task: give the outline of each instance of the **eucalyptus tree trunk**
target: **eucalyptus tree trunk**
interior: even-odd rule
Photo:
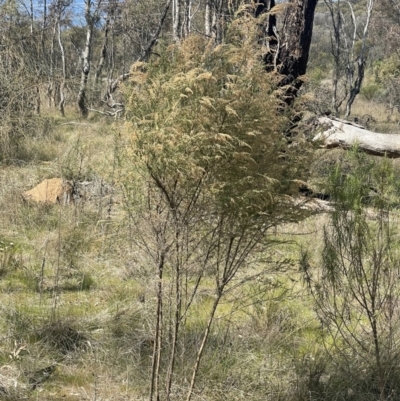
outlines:
[[[204,32],[206,36],[213,39],[217,43],[222,43],[225,35],[225,29],[227,25],[228,20],[234,13],[237,9],[237,5],[232,2],[228,2],[224,0],[206,0],[204,18]]]
[[[41,106],[40,91],[40,78],[38,75],[37,80],[37,84],[35,89],[36,93],[35,102],[35,114],[39,115],[41,110]]]
[[[338,115],[343,102],[346,102],[345,113],[346,119],[350,115],[353,102],[360,91],[363,82],[367,55],[367,43],[370,22],[375,0],[366,0],[366,6],[365,23],[360,36],[360,20],[364,20],[356,15],[351,2],[346,0],[324,0],[329,10],[332,25],[331,40],[331,52],[333,56],[334,63],[333,68],[333,82],[332,105],[334,112]],[[349,13],[345,12],[347,8]]]
[[[92,49],[92,39],[94,26],[96,19],[98,16],[98,8],[100,4],[100,0],[96,5],[96,9],[92,12],[92,2],[89,0],[85,0],[85,9],[86,31],[86,39],[85,46],[84,50],[82,54],[82,64],[81,77],[79,91],[77,101],[79,112],[82,118],[87,118],[88,114],[87,99],[87,86],[90,70],[91,59]]]
[[[34,9],[33,0],[30,0],[30,31],[31,35],[33,34],[34,18]]]
[[[211,37],[211,29],[212,19],[211,0],[206,0],[205,13],[205,34],[207,37]]]
[[[273,12],[267,20],[268,22],[266,29],[265,34],[269,43],[269,48],[264,58],[267,71],[276,71],[283,76],[279,85],[287,87],[284,99],[288,105],[292,104],[303,82],[301,78],[306,72],[312,36],[314,16],[315,10],[318,0],[291,0],[286,6],[280,4],[275,7],[286,7],[283,21],[283,25],[279,33],[278,32]],[[258,2],[256,13],[258,15],[271,10],[275,5],[274,0],[263,0]]]
[[[303,82],[301,78],[306,72],[312,35],[314,16],[315,10],[318,0],[292,0],[289,7],[287,8],[284,20],[278,55],[279,65],[278,71],[285,77],[281,84],[292,86],[288,93],[288,103],[292,102]]]
[[[215,31],[215,40],[218,45],[223,42],[226,24],[227,14],[228,14],[227,7],[227,3],[223,0],[214,0],[214,13],[213,20],[214,24],[213,24]]]
[[[35,93],[34,102],[34,110],[35,114],[39,115],[41,107],[40,90],[41,68],[42,67],[38,65],[36,68],[36,81],[35,86],[33,89]],[[34,35],[34,7],[33,0],[30,0],[30,36],[31,44],[36,50],[36,41]],[[41,51],[37,51],[34,57],[38,60],[42,56]]]
[[[191,31],[191,21],[192,15],[191,17],[192,0],[184,0],[183,20],[182,23],[182,37],[188,37]]]
[[[174,42],[179,42],[184,38],[188,37],[191,31],[191,21],[192,17],[191,13],[192,5],[192,0],[173,0],[172,4],[173,28],[173,38]]]
[[[62,68],[62,80],[60,86],[60,94],[59,111],[64,118],[65,114],[65,96],[64,91],[66,79],[66,63],[64,46],[63,45],[61,35],[61,29],[60,22],[59,20],[57,24],[58,30],[58,41],[60,49],[61,54]]]
[[[367,47],[366,43],[368,38],[369,26],[372,14],[374,4],[374,0],[367,0],[367,6],[366,4],[367,12],[366,21],[364,26],[363,33],[361,40],[361,49],[353,64],[353,66],[346,69],[349,74],[349,85],[350,83],[349,97],[346,104],[346,111],[345,115],[346,119],[350,115],[353,102],[360,91],[364,77],[365,67],[367,55]],[[353,61],[354,59],[354,48],[356,43],[359,38],[357,32],[357,20],[352,6],[350,2],[348,2],[351,12],[352,21],[354,29],[352,51]]]
[[[348,94],[347,87],[344,88],[344,93],[340,97],[339,88],[339,84],[342,74],[342,61],[345,49],[348,42],[342,35],[345,21],[342,11],[341,0],[325,0],[325,3],[328,7],[332,25],[331,40],[331,51],[333,58],[333,88],[331,105],[336,115],[339,115],[339,110],[343,102],[346,98]]]
[[[173,38],[174,42],[179,42],[181,38],[181,6],[182,0],[173,0],[172,14],[173,26]]]
[[[49,80],[47,88],[48,105],[50,109],[51,106],[55,104],[54,87],[54,45],[56,33],[56,24],[54,24],[52,38],[51,37],[51,42],[49,60]]]
[[[46,54],[45,47],[45,35],[47,20],[47,1],[45,0],[43,0],[43,17],[41,35],[41,42],[43,59],[45,59]]]
[[[107,55],[108,40],[108,36],[110,28],[110,21],[108,17],[104,28],[104,39],[100,58],[95,74],[95,85],[97,86],[99,78],[101,77],[101,75]]]

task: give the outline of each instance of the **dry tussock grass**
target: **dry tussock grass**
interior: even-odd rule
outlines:
[[[0,364],[8,367],[22,383],[9,397],[46,400],[146,400],[151,362],[153,309],[155,302],[155,283],[149,260],[134,244],[135,229],[126,218],[118,191],[112,194],[113,202],[108,198],[93,198],[63,207],[59,205],[41,205],[23,202],[20,194],[42,180],[67,173],[77,179],[102,179],[111,185],[116,181],[114,155],[114,134],[99,123],[90,126],[75,124],[60,127],[57,155],[51,162],[12,166],[0,169],[0,238],[15,243],[18,250],[15,257],[18,263],[6,272],[0,283],[2,312],[0,319],[0,338],[5,338],[0,347]],[[280,371],[275,362],[267,368],[264,354],[270,352],[273,343],[280,348],[282,344],[271,341],[278,338],[285,325],[268,326],[267,322],[255,324],[261,317],[245,302],[232,308],[228,301],[218,311],[219,326],[213,331],[210,350],[205,356],[204,370],[199,380],[199,391],[193,399],[218,399],[222,398],[256,400],[262,387],[276,379],[254,380],[256,372]],[[177,371],[184,381],[193,363],[194,348],[198,346],[204,326],[201,317],[207,315],[201,311],[209,304],[212,293],[200,294],[196,306],[199,315],[190,317],[191,333],[181,345],[187,359],[186,363],[178,363]],[[29,372],[36,372],[55,363],[56,368],[49,378],[34,390],[29,389]],[[261,296],[262,290],[257,290],[255,296],[250,290],[244,297],[251,304],[271,302]],[[184,398],[186,385],[176,385],[173,391],[176,399]],[[85,274],[93,281],[85,288],[82,283]],[[247,327],[262,327],[257,333]],[[235,349],[241,349],[241,355],[232,355]],[[224,341],[232,342],[230,347],[225,347]],[[267,340],[268,348],[260,347]],[[260,388],[254,393],[257,384]],[[22,345],[23,351],[17,352]]]
[[[88,125],[73,124],[60,126],[57,156],[50,162],[5,167],[0,169],[0,239],[16,244],[15,261],[0,279],[0,339],[0,399],[50,400],[128,400],[137,401],[147,399],[151,358],[156,284],[149,259],[135,245],[136,227],[129,222],[123,210],[122,198],[115,184],[115,192],[108,198],[91,198],[65,207],[30,204],[22,200],[21,193],[45,179],[68,173],[70,178],[103,180],[112,186],[117,181],[114,133],[119,127],[105,127],[103,122]],[[273,255],[272,263],[285,259],[290,261],[290,270],[280,274],[261,275],[230,295],[217,312],[217,322],[210,339],[210,346],[205,355],[194,400],[229,400],[294,399],[296,392],[306,381],[311,357],[319,352],[315,335],[316,327],[296,263],[301,249],[313,249],[313,259],[321,255],[323,226],[329,221],[327,214],[318,214],[295,224],[287,224],[278,228],[274,234],[277,239],[284,242]],[[213,294],[205,289],[195,301],[197,312],[188,318],[189,331],[180,346],[181,356],[176,369],[183,380],[173,388],[174,400],[183,399],[194,353],[204,328],[203,316]],[[56,363],[55,373],[33,391],[29,390],[29,378],[26,372],[36,371]],[[238,277],[238,282],[253,274],[257,275],[265,266],[266,261],[259,261],[253,269]],[[15,390],[1,394],[2,381]],[[92,280],[84,285],[84,277]]]

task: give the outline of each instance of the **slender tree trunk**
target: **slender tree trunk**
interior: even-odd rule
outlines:
[[[215,25],[215,40],[217,44],[218,44],[222,43],[225,35],[224,34],[225,27],[226,23],[227,5],[225,1],[223,0],[213,0],[216,2]]]
[[[179,42],[181,38],[181,4],[182,0],[173,0],[173,6],[172,10],[173,20],[173,38],[174,42]]]
[[[86,96],[88,77],[89,77],[91,60],[92,43],[92,39],[94,23],[94,15],[92,14],[91,7],[92,5],[91,0],[85,0],[85,17],[87,26],[86,29],[86,37],[85,48],[82,55],[82,65],[80,85],[78,94],[77,103],[80,114],[82,118],[87,118],[88,114],[88,110]]]
[[[34,13],[33,0],[30,0],[30,32],[32,36],[33,34],[34,18]]]
[[[163,316],[163,272],[165,261],[165,256],[163,253],[160,255],[160,259],[158,269],[157,297],[156,325],[155,332],[153,350],[153,355],[151,375],[150,391],[150,395],[149,397],[150,401],[154,400],[159,401],[159,374],[161,359]]]
[[[37,80],[38,82],[36,86],[36,90],[35,105],[35,114],[39,115],[41,110],[41,105],[40,90],[39,81],[39,77],[38,75]]]
[[[212,3],[211,0],[206,0],[205,13],[205,34],[206,36],[211,37],[211,27],[212,19],[211,17],[212,13],[211,8]]]
[[[50,52],[49,59],[49,82],[47,88],[48,104],[49,108],[53,105],[55,104],[54,91],[54,46],[56,31],[56,23],[53,28],[53,32],[51,40]]]
[[[40,113],[41,106],[40,91],[40,78],[41,74],[40,72],[40,68],[39,66],[36,70],[36,85],[34,89],[35,91],[34,110],[35,114],[39,115]],[[34,33],[34,13],[33,0],[30,0],[30,29],[31,41],[32,45],[35,45],[33,31]],[[40,51],[38,51],[36,56],[40,57]]]
[[[207,325],[203,337],[201,344],[198,351],[196,361],[194,366],[191,380],[190,385],[186,399],[186,401],[190,401],[192,397],[201,361],[203,354],[209,335],[212,324],[213,323],[216,311],[222,296],[223,288],[218,293],[217,297],[214,301]]]
[[[58,20],[58,41],[60,49],[61,54],[62,68],[62,81],[60,85],[60,94],[59,111],[64,118],[65,114],[65,96],[64,91],[66,79],[66,64],[64,47],[62,42],[61,33],[60,20]]]
[[[99,78],[101,77],[101,75],[107,55],[108,39],[108,35],[110,27],[110,22],[109,18],[107,18],[104,30],[104,39],[99,62],[95,74],[95,85],[97,86]]]
[[[45,0],[43,0],[43,20],[41,34],[41,38],[42,54],[44,60],[45,58],[46,53],[45,50],[45,32],[47,20],[47,1]]]
[[[367,19],[364,27],[361,45],[360,53],[355,62],[357,70],[357,76],[353,83],[351,84],[350,89],[350,95],[346,105],[346,111],[345,118],[349,117],[351,110],[352,105],[356,97],[359,93],[361,88],[364,77],[365,67],[367,55],[366,43],[367,41],[369,29],[369,25],[372,14],[374,4],[374,0],[368,0],[367,5]],[[356,18],[353,9],[350,3],[348,3],[350,7],[354,28],[353,50],[356,42],[356,27],[357,29]]]
[[[191,28],[191,11],[192,1],[190,0],[184,0],[184,10],[183,14],[182,31],[182,37],[185,38],[189,36]]]
[[[179,259],[182,252],[180,248],[180,242],[179,233],[176,236],[176,251],[175,274],[175,312],[173,328],[172,345],[170,356],[170,362],[167,377],[166,396],[166,400],[170,401],[171,397],[171,391],[173,379],[176,357],[181,319],[182,301],[182,292],[181,273],[182,267]]]
[[[343,18],[341,10],[341,0],[333,1],[335,0],[325,0],[325,3],[329,9],[332,25],[333,32],[331,34],[331,51],[333,58],[334,65],[333,68],[333,88],[331,105],[336,115],[339,115],[340,106],[347,96],[347,91],[345,87],[345,93],[339,100],[339,84],[342,68],[342,62],[343,54],[347,52],[345,45],[346,41],[342,42]]]
[[[357,71],[357,76],[354,82],[354,83],[350,89],[350,94],[346,104],[346,109],[345,118],[349,117],[351,113],[351,109],[353,104],[356,97],[359,93],[361,88],[364,76],[365,66],[365,59],[364,61],[361,57],[356,61]]]

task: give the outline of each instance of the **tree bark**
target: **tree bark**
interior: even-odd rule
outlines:
[[[62,81],[60,85],[60,95],[59,110],[63,118],[65,115],[65,97],[64,93],[66,78],[66,65],[65,52],[62,40],[61,33],[61,27],[60,18],[57,23],[58,31],[58,41],[60,49],[62,65]]]
[[[342,61],[344,53],[348,50],[348,41],[343,35],[345,21],[341,9],[341,0],[325,0],[325,3],[329,10],[330,18],[332,23],[331,42],[331,53],[333,57],[333,74],[332,85],[333,87],[331,104],[336,116],[339,115],[340,106],[347,97],[348,91],[346,87],[344,87],[344,95],[339,97],[339,85],[342,72]]]
[[[104,39],[99,62],[96,70],[95,77],[95,85],[97,86],[98,82],[101,77],[101,75],[107,55],[108,37],[108,35],[110,27],[110,20],[111,19],[107,18],[104,29]]]
[[[182,37],[184,38],[188,37],[191,31],[191,17],[192,0],[185,0],[183,5],[184,5],[183,15],[182,28]]]
[[[87,26],[86,27],[86,37],[85,48],[82,55],[82,65],[80,86],[78,96],[77,102],[80,114],[82,118],[87,118],[88,114],[88,108],[86,102],[86,96],[87,84],[90,71],[91,56],[92,48],[92,40],[94,24],[97,12],[97,10],[92,14],[91,8],[92,4],[91,0],[85,0],[85,18]]]
[[[338,147],[347,149],[357,145],[360,150],[372,155],[385,156],[391,158],[400,158],[400,134],[388,134],[376,133],[342,120],[335,120],[325,117],[320,117],[318,123],[330,127],[315,137],[313,141],[321,141],[321,146],[327,148],[336,148]]]
[[[33,35],[34,17],[34,9],[33,0],[30,0],[30,31],[31,35]]]
[[[45,34],[47,22],[47,1],[45,0],[43,2],[43,17],[41,33],[41,42],[42,52],[42,56],[44,60],[46,59],[45,42]]]
[[[217,44],[218,44],[222,43],[225,35],[225,29],[228,11],[227,10],[227,4],[222,0],[214,0],[215,6],[214,4],[215,10],[215,40]]]
[[[285,102],[290,105],[293,101],[303,82],[301,78],[306,72],[312,36],[313,24],[315,10],[318,0],[292,0],[287,5],[282,30],[279,34],[276,27],[276,20],[272,19],[273,15],[269,18],[268,29],[266,33],[270,49],[267,53],[264,58],[266,65],[267,71],[276,71],[283,75],[279,86],[287,86]],[[256,16],[266,11],[270,11],[275,4],[273,0],[264,0],[257,3]]]
[[[361,45],[361,49],[359,54],[353,65],[353,67],[348,69],[352,74],[350,81],[350,94],[346,106],[346,110],[345,117],[348,118],[351,112],[352,105],[356,97],[359,93],[363,82],[364,76],[365,67],[367,55],[367,41],[369,29],[369,26],[372,14],[374,4],[374,0],[367,0],[367,18],[364,27]],[[353,53],[357,38],[357,26],[356,17],[350,2],[348,2],[351,12],[354,29],[353,48],[352,54]],[[354,77],[355,71],[357,68],[357,74],[355,80]],[[355,69],[354,64],[357,64]]]
[[[206,0],[205,13],[205,34],[207,37],[211,37],[211,26],[212,22],[211,9],[211,0]]]
[[[290,102],[292,97],[296,96],[298,90],[303,83],[301,78],[306,72],[312,36],[313,24],[315,8],[318,0],[292,0],[289,7],[287,8],[282,31],[280,49],[279,47],[278,62],[279,66],[278,70],[284,77],[280,85],[291,85],[292,89],[288,93]]]
[[[56,32],[56,24],[54,24],[52,37],[51,40],[50,53],[49,58],[50,56],[49,65],[49,82],[47,88],[48,103],[49,109],[52,105],[55,105],[55,96],[54,89],[55,91],[54,85],[55,87],[54,80],[54,47]]]
[[[173,38],[174,42],[179,42],[181,38],[180,36],[181,22],[181,6],[182,0],[173,0],[172,16],[173,24]]]

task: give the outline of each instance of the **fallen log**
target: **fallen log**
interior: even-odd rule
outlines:
[[[325,131],[316,135],[313,141],[321,141],[321,146],[329,149],[338,147],[346,149],[351,147],[357,145],[360,150],[372,155],[385,156],[392,158],[400,158],[400,134],[385,134],[373,132],[351,123],[340,120],[336,120],[325,117],[319,117],[318,121],[320,125],[328,127]]]

